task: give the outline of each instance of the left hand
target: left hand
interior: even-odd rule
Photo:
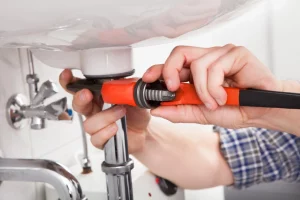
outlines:
[[[117,131],[117,127],[115,122],[126,114],[127,119],[128,141],[128,147],[129,153],[137,153],[143,149],[147,132],[147,128],[150,120],[150,115],[147,110],[129,106],[116,106],[112,108],[102,111],[103,103],[94,99],[92,94],[89,90],[85,89],[80,91],[75,94],[67,90],[66,87],[67,84],[79,79],[73,76],[71,70],[64,70],[60,76],[60,83],[63,88],[70,93],[74,94],[73,103],[73,109],[77,112],[83,115],[87,118],[84,122],[84,128],[87,133],[91,136],[91,141],[94,146],[102,150],[107,141],[115,135]]]

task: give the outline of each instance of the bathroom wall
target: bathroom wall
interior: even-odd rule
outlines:
[[[299,22],[300,14],[299,10],[300,6],[300,1],[296,0],[290,0],[286,1],[278,0],[272,0],[272,10],[271,17],[272,15],[271,28],[273,29],[272,40],[273,42],[272,47],[273,57],[274,71],[279,78],[285,79],[296,80],[300,80],[300,59],[299,55],[300,49],[300,41],[299,37],[300,33],[300,26]]]
[[[277,77],[284,80],[300,80],[300,66],[299,68],[300,59],[299,55],[300,49],[300,41],[299,37],[300,33],[300,28],[299,19],[300,15],[299,11],[300,5],[300,1],[296,0],[290,0],[286,1],[280,0],[269,0],[270,6],[269,8],[270,16],[269,20],[270,36],[272,43],[270,43],[270,65]],[[285,199],[290,200],[296,200],[300,199],[300,183],[290,183],[276,182],[276,183],[257,185],[245,191],[235,191],[228,188],[225,193],[226,200],[237,200],[241,199],[246,200],[259,199],[270,200],[268,199],[277,200]]]
[[[6,103],[10,96],[16,93],[25,93],[26,91],[25,79],[23,77],[23,70],[20,64],[18,52],[17,50],[0,50],[0,86],[1,90],[0,97],[0,103],[1,107],[0,112],[0,141],[1,157],[24,158],[31,158],[33,154],[32,153],[32,145],[30,136],[30,132],[28,128],[24,129],[21,131],[17,131],[11,128],[8,124],[6,120]],[[28,199],[35,199],[35,185],[32,183],[22,183],[4,182],[0,187],[0,199]],[[18,193],[15,192],[17,189]]]
[[[75,163],[74,159],[74,152],[81,150],[81,144],[78,120],[76,115],[72,124],[61,122],[47,122],[47,128],[43,130],[39,131],[30,130],[28,126],[20,131],[13,130],[8,125],[5,118],[5,105],[8,98],[15,93],[21,93],[28,94],[25,78],[28,68],[26,64],[26,59],[21,56],[24,61],[20,64],[18,51],[14,50],[0,50],[0,85],[1,90],[0,99],[0,116],[2,120],[0,122],[0,147],[5,157],[47,158],[55,160],[67,166],[71,166]],[[262,5],[250,13],[244,15],[240,18],[227,22],[222,23],[216,28],[210,26],[186,35],[175,40],[170,40],[169,44],[153,46],[136,45],[134,51],[134,65],[136,69],[136,75],[141,76],[146,69],[151,65],[164,62],[171,50],[177,45],[189,45],[206,47],[231,43],[238,45],[244,45],[256,54],[266,65],[270,65],[270,52],[269,54],[270,41],[268,29],[268,13],[266,7],[268,5]],[[44,194],[40,184],[8,183],[3,183],[0,187],[0,200],[8,199],[19,200],[43,199]],[[223,200],[223,188],[220,187],[209,190],[195,191],[187,191],[187,199],[216,200]],[[57,81],[60,70],[48,67],[35,60],[36,72],[39,75],[41,82],[50,79]],[[67,95],[60,87],[61,93],[56,98]],[[98,151],[90,146],[90,151]],[[149,40],[142,44],[149,44]]]

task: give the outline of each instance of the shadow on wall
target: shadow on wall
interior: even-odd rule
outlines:
[[[225,189],[225,200],[279,200],[299,200],[300,198],[300,183],[292,183],[276,182],[274,183],[257,185],[250,188],[246,190],[241,191],[228,188]]]

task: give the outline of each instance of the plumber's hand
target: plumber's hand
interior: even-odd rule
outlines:
[[[192,106],[188,105],[165,107],[160,107],[150,112],[154,115],[165,118],[173,122],[190,122],[204,124],[213,124],[229,128],[239,128],[252,125],[261,120],[267,115],[273,115],[268,108],[257,108],[237,107],[223,106],[228,98],[223,86],[243,88],[252,88],[278,91],[282,91],[281,82],[276,79],[268,68],[267,68],[253,55],[249,51],[243,47],[237,47],[233,45],[227,45],[223,47],[204,48],[181,46],[174,49],[167,60],[164,65],[157,65],[153,66],[144,74],[143,79],[146,82],[152,82],[162,77],[166,82],[167,86],[170,91],[175,91],[179,88],[180,82],[184,82],[188,81],[194,83],[197,93],[206,106]]]
[[[86,116],[86,120],[84,123],[84,127],[86,132],[91,135],[91,141],[94,146],[98,148],[102,149],[107,141],[116,134],[118,128],[115,122],[126,114],[127,118],[128,137],[129,149],[129,153],[134,153],[140,151],[143,147],[145,141],[146,131],[148,124],[150,120],[150,114],[146,110],[128,106],[116,106],[107,110],[103,111],[102,110],[103,103],[95,101],[91,92],[87,89],[83,89],[75,94],[71,92],[70,93],[74,94],[73,103],[73,107],[75,111],[82,114]],[[73,76],[71,70],[64,70],[60,76],[60,83],[67,92],[66,85],[79,79]]]

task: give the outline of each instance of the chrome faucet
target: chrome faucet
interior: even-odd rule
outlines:
[[[51,81],[49,80],[45,82],[44,82],[41,87],[37,94],[32,98],[30,105],[26,106],[24,106],[22,110],[21,108],[21,113],[23,117],[28,118],[34,118],[34,117],[51,120],[71,120],[72,116],[72,112],[70,114],[67,106],[67,98],[65,97],[61,99],[51,103],[47,105],[44,105],[44,100],[57,93],[56,85]],[[36,129],[35,126],[37,125],[34,120],[31,121],[32,128]],[[63,115],[67,115],[65,117],[65,119]]]
[[[40,182],[47,183],[51,185],[56,189],[61,200],[88,200],[83,193],[80,185],[76,178],[63,166],[55,162],[49,160],[31,159],[16,159],[0,158],[0,181],[13,181],[36,182]]]
[[[27,50],[27,56],[29,68],[29,73],[26,78],[29,88],[29,95],[30,99],[29,103],[27,99],[24,95],[18,94],[14,95],[8,100],[7,105],[7,119],[9,123],[13,128],[18,129],[22,128],[26,124],[27,119],[31,119],[30,125],[32,130],[33,129],[37,130],[45,128],[45,120],[66,120],[71,121],[73,118],[72,110],[67,108],[67,98],[63,98],[51,103],[47,105],[44,105],[44,100],[58,93],[58,90],[55,83],[50,80],[46,81],[38,88],[39,79],[37,75],[34,70],[33,59],[30,50]]]

